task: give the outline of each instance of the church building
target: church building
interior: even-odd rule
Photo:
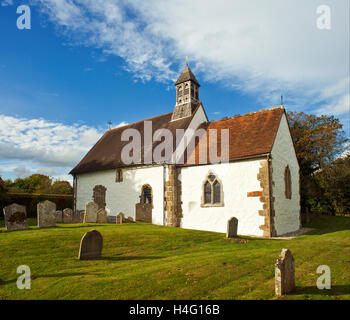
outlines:
[[[93,201],[101,208],[105,208],[109,216],[116,216],[120,213],[135,220],[159,225],[226,233],[227,221],[233,217],[238,218],[238,234],[270,238],[296,231],[300,228],[300,200],[299,167],[284,107],[280,106],[210,122],[200,99],[200,85],[191,70],[187,65],[175,84],[176,92],[176,102],[172,112],[160,115],[124,126],[108,130],[70,173],[74,176],[74,210],[84,210],[86,203]],[[141,154],[141,160],[136,163],[126,163],[123,159],[123,151],[131,140],[125,141],[125,132],[138,132],[141,138],[139,147],[133,149],[130,154]],[[152,156],[164,141],[159,135],[160,130],[166,131],[172,138],[165,148],[170,148],[171,154],[159,161]],[[151,145],[146,140],[146,136],[151,137]],[[224,152],[226,156],[223,162]]]

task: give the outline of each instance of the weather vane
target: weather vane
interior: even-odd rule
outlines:
[[[110,121],[107,122],[108,126],[109,131],[111,128],[112,122]]]
[[[187,55],[186,58],[186,65],[188,68],[188,60],[189,60]]]

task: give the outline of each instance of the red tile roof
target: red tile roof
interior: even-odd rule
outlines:
[[[284,112],[284,108],[280,106],[270,109],[263,110],[253,113],[251,113],[222,120],[203,123],[199,128],[206,130],[207,136],[207,148],[202,148],[205,142],[204,137],[198,139],[194,151],[188,156],[188,160],[185,161],[185,165],[198,164],[199,162],[199,155],[204,156],[203,152],[207,152],[207,160],[209,163],[209,129],[217,129],[217,142],[218,140],[217,147],[218,155],[220,155],[221,143],[221,129],[229,129],[229,160],[239,159],[266,154],[271,152],[273,145],[279,126],[281,118]]]

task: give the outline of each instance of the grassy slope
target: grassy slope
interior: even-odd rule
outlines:
[[[285,298],[292,299],[350,299],[350,217],[323,217],[312,226],[319,228],[307,235],[291,240],[265,240],[245,237],[247,242],[236,240],[226,240],[223,234],[163,227],[143,224],[105,225],[59,225],[55,228],[37,230],[33,225],[30,230],[4,233],[3,222],[0,226],[0,299],[274,299],[274,264],[282,247],[290,249],[294,255],[296,267],[296,291]],[[79,261],[77,257],[81,236],[93,227],[99,230],[104,238],[103,259],[96,261]],[[32,290],[18,290],[16,286],[16,268],[22,264],[30,265],[32,275]],[[316,290],[317,267],[323,264],[329,265],[332,273],[332,290]],[[36,222],[31,219],[31,226]]]

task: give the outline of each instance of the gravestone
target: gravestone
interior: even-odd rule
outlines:
[[[125,218],[124,219],[124,214],[121,212],[117,215],[116,220],[116,224],[122,224]]]
[[[69,208],[67,208],[63,210],[63,222],[66,223],[70,224],[73,223],[73,210]]]
[[[73,212],[73,223],[83,223],[85,211],[83,210],[75,210],[77,211]]]
[[[60,210],[56,210],[55,214],[56,218],[56,223],[63,223],[63,212]]]
[[[103,208],[102,208],[98,210],[97,215],[97,223],[99,223],[106,224],[107,222],[107,213],[105,209]]]
[[[38,226],[39,228],[48,227],[55,227],[56,225],[56,204],[48,200],[44,200],[46,201],[40,202],[37,205],[37,218]]]
[[[116,216],[112,216],[108,215],[107,218],[107,223],[112,224],[116,224]]]
[[[103,238],[101,234],[96,230],[92,230],[86,233],[85,233],[81,240],[79,254],[78,258],[81,260],[90,260],[97,259],[101,258],[102,249],[103,245]]]
[[[98,204],[94,202],[90,202],[86,204],[84,219],[84,223],[95,223],[97,222],[97,218]]]
[[[4,207],[3,210],[5,221],[6,230],[9,231],[23,230],[28,229],[28,223],[26,217],[26,207],[21,205],[15,204],[11,204],[11,205]]]
[[[133,223],[134,221],[134,219],[130,216],[124,220],[125,222],[129,223]]]
[[[234,217],[232,217],[232,218],[228,220],[227,225],[227,230],[226,237],[228,238],[232,238],[237,237],[238,221],[238,219]]]
[[[278,259],[277,259],[275,267],[275,292],[277,296],[281,296],[292,291],[295,287],[295,270],[294,259],[290,250],[286,249],[282,249]]]

